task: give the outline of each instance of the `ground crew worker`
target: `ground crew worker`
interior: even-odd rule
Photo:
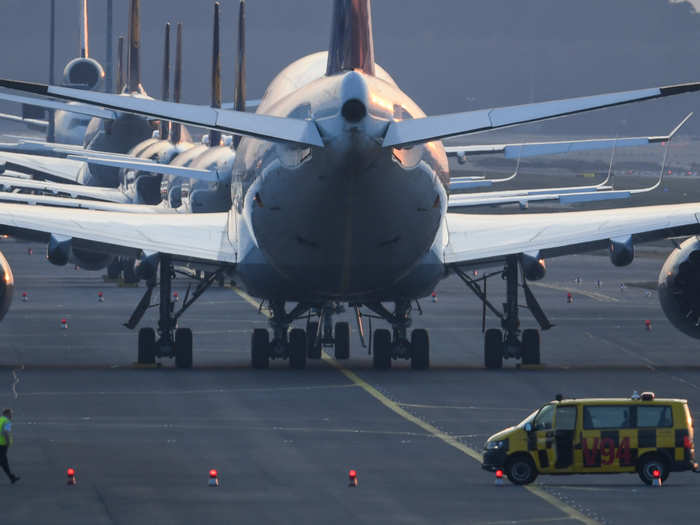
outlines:
[[[7,408],[4,409],[0,418],[0,465],[10,480],[13,484],[19,481],[20,477],[13,474],[10,470],[7,455],[8,448],[13,444],[11,421],[13,413],[11,409]]]

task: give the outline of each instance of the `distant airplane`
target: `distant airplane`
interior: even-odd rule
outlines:
[[[289,359],[291,367],[303,369],[308,358],[319,358],[322,346],[333,346],[336,359],[349,357],[349,323],[331,321],[343,303],[355,310],[360,333],[364,333],[362,309],[366,308],[389,323],[391,330],[380,328],[373,332],[373,365],[387,370],[395,359],[410,359],[413,369],[428,369],[430,349],[428,331],[420,327],[409,332],[415,301],[430,294],[441,279],[456,273],[499,319],[502,328],[485,330],[485,367],[498,369],[507,356],[531,365],[540,362],[540,335],[537,329],[520,329],[518,294],[522,286],[526,303],[542,330],[552,327],[526,283],[545,274],[544,258],[608,247],[613,264],[622,266],[632,261],[636,242],[700,233],[700,203],[563,213],[488,215],[450,213],[448,159],[441,139],[624,104],[698,91],[700,82],[427,117],[374,60],[370,0],[335,0],[329,52],[312,54],[289,65],[271,83],[255,114],[208,107],[83,91],[65,87],[2,79],[0,87],[186,124],[244,136],[236,153],[231,180],[231,207],[226,212],[194,214],[125,213],[0,203],[0,222],[10,232],[29,231],[62,239],[67,248],[80,246],[109,253],[127,254],[159,268],[160,310],[158,333],[146,327],[139,331],[139,362],[153,362],[156,356],[175,357],[176,367],[192,367],[192,331],[177,327],[179,316],[219,277],[227,275],[271,310],[271,330],[254,329],[251,344],[251,364],[265,369],[273,358]],[[693,237],[668,259],[660,290],[664,307],[673,324],[700,338],[700,308],[696,308],[694,265],[700,242]],[[175,265],[188,265],[206,275],[177,312],[171,300],[171,281]],[[506,301],[502,309],[490,302],[480,279],[469,276],[468,269],[496,266],[506,285]],[[126,326],[134,327],[150,304],[155,277]],[[306,319],[306,329],[289,327],[299,319]]]

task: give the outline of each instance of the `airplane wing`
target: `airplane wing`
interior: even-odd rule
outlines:
[[[116,116],[115,112],[86,104],[66,103],[48,99],[37,99],[37,98],[14,95],[6,93],[0,93],[0,100],[32,105],[52,109],[65,111],[105,119],[115,120]]]
[[[27,169],[37,173],[73,182],[78,183],[82,174],[87,168],[86,163],[75,160],[42,156],[0,152],[0,162],[11,167],[15,166],[21,169]]]
[[[535,254],[543,258],[579,253],[608,247],[612,239],[631,239],[633,243],[644,242],[676,236],[686,236],[700,233],[700,202],[694,203],[558,213],[548,213],[505,215],[483,215],[447,213],[445,218],[448,240],[444,248],[443,260],[446,265],[480,264],[503,260],[506,256],[524,253]]]
[[[228,133],[250,136],[269,140],[286,142],[323,147],[324,143],[314,121],[218,109],[205,106],[160,101],[142,97],[117,95],[35,83],[0,79],[0,86],[38,95],[57,98],[101,106],[108,109],[159,119],[163,119],[204,128],[217,130]]]
[[[677,132],[694,113],[689,113],[668,135],[662,136],[634,137],[593,139],[547,142],[510,144],[494,144],[459,146],[451,146],[445,147],[446,155],[456,157],[463,163],[469,155],[503,153],[505,158],[523,158],[535,156],[556,154],[603,149],[637,146],[666,142],[672,139]]]
[[[394,147],[432,141],[465,134],[553,118],[645,100],[692,92],[700,90],[700,82],[660,87],[544,102],[442,115],[392,122],[389,127],[383,142],[383,147]],[[11,87],[4,81],[0,81],[0,86]]]
[[[30,129],[34,129],[40,131],[46,131],[48,128],[48,121],[39,119],[24,118],[20,116],[2,113],[0,113],[0,119],[14,122],[23,124],[29,126]]]
[[[27,193],[5,192],[0,192],[0,202],[5,202],[22,203],[30,205],[39,205],[65,208],[108,211],[127,213],[154,214],[166,214],[177,213],[177,210],[169,207],[156,205],[143,205],[118,202],[105,202],[101,201],[75,198],[58,197],[47,195],[36,195]]]
[[[54,234],[111,246],[131,248],[148,252],[159,252],[183,258],[230,263],[236,263],[236,254],[228,233],[229,213],[188,214],[157,214],[112,212],[54,208],[46,206],[32,206],[0,203],[0,224],[11,227]]]
[[[68,195],[73,198],[84,197],[82,198],[97,199],[103,201],[121,203],[129,203],[130,199],[125,193],[116,188],[109,188],[90,186],[85,186],[77,184],[65,184],[47,181],[41,181],[22,178],[18,178],[16,175],[25,175],[12,172],[5,172],[5,176],[0,176],[0,187],[6,190],[17,189],[23,189],[47,192],[57,194]]]

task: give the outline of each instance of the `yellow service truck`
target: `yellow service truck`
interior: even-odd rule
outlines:
[[[482,468],[491,471],[503,470],[512,483],[521,485],[533,482],[539,474],[622,473],[637,473],[644,483],[652,484],[656,474],[663,482],[671,472],[691,470],[698,472],[698,465],[695,460],[693,423],[686,399],[656,399],[653,393],[646,392],[640,395],[635,394],[630,398],[614,398],[564,399],[559,396],[531,414],[516,426],[505,429],[490,437],[485,444]]]

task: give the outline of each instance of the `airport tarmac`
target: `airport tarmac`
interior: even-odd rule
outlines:
[[[270,370],[254,371],[248,367],[250,333],[254,327],[265,326],[265,318],[230,288],[212,288],[181,320],[195,331],[194,370],[176,370],[168,359],[160,369],[136,368],[136,334],[121,326],[144,291],[104,282],[100,273],[51,266],[44,258],[45,246],[5,239],[0,244],[16,275],[16,296],[11,310],[0,325],[1,403],[15,408],[15,445],[10,452],[11,465],[23,478],[16,486],[0,478],[0,501],[4,523],[317,523],[340,522],[387,523],[629,523],[690,522],[696,516],[700,475],[673,472],[662,488],[647,488],[636,475],[540,477],[532,487],[494,486],[494,475],[481,470],[477,458],[487,436],[518,421],[560,392],[569,396],[627,396],[634,390],[653,390],[660,396],[687,397],[696,415],[700,414],[700,352],[698,342],[679,333],[665,320],[654,291],[639,286],[655,280],[665,256],[660,252],[640,257],[627,269],[614,268],[606,258],[592,254],[550,260],[547,278],[531,287],[556,327],[543,334],[543,366],[520,370],[509,360],[502,371],[482,370],[481,306],[455,278],[444,281],[438,288],[437,304],[425,299],[413,326],[430,328],[432,369],[418,373],[399,360],[387,373],[371,370],[371,359],[354,334],[351,360],[339,363],[328,357],[299,372],[276,360]],[[497,277],[488,280],[494,303],[503,295],[503,282]],[[221,485],[217,489],[206,486],[209,468],[218,468]],[[348,488],[347,472],[352,468],[358,471],[359,488]],[[77,486],[66,486],[66,467],[77,469]],[[182,299],[188,284],[178,278],[174,286]],[[524,311],[523,327],[533,326],[534,320]],[[151,311],[141,325],[156,323]]]

